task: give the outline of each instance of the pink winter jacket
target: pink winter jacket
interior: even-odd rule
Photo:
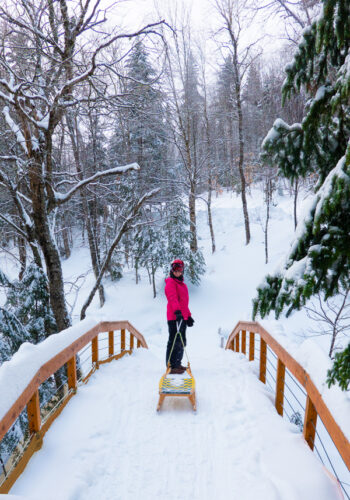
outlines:
[[[170,277],[165,279],[165,294],[167,298],[168,302],[167,307],[167,320],[176,320],[175,311],[180,310],[184,319],[187,320],[191,313],[188,307],[189,301],[189,297],[187,285],[183,282],[182,282]]]

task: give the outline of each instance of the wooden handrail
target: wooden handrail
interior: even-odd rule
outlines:
[[[30,382],[16,401],[4,416],[0,422],[0,441],[2,439],[24,409],[38,389],[42,383],[70,360],[86,345],[95,338],[99,333],[125,329],[137,338],[139,345],[145,348],[148,348],[146,341],[140,332],[127,321],[117,321],[113,322],[101,322],[89,330],[67,347],[40,367]]]
[[[313,450],[313,438],[315,430],[316,417],[318,414],[335,445],[345,464],[350,470],[350,443],[337,423],[325,403],[320,393],[313,382],[310,376],[304,369],[258,322],[239,321],[229,336],[226,345],[226,349],[230,349],[234,351],[239,351],[239,335],[242,330],[244,339],[246,331],[259,334],[264,343],[270,346],[278,358],[279,375],[277,378],[277,383],[279,394],[276,400],[276,407],[281,415],[281,398],[280,391],[283,384],[284,386],[284,369],[287,368],[305,389],[307,393],[307,411],[305,412],[304,431],[304,438]],[[262,359],[266,353],[266,349],[261,349],[260,366],[260,380],[265,383],[266,358]],[[249,356],[249,360],[253,360],[255,356]],[[252,340],[250,345],[255,346]]]

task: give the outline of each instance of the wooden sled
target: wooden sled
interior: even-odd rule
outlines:
[[[195,380],[193,376],[190,367],[189,363],[185,373],[178,375],[171,375],[170,372],[171,368],[169,366],[165,373],[161,378],[159,384],[159,400],[157,408],[157,411],[159,411],[165,398],[170,396],[171,397],[188,397],[192,405],[194,411],[196,411],[195,384]]]

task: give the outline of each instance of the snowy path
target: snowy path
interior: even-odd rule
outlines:
[[[330,500],[338,498],[335,487],[324,472],[320,464],[304,443],[296,427],[280,418],[275,411],[269,394],[258,380],[251,365],[241,356],[212,346],[211,337],[201,336],[202,355],[193,356],[192,365],[197,384],[198,412],[194,414],[187,399],[167,398],[159,415],[155,410],[158,398],[157,388],[162,368],[161,351],[155,346],[148,351],[140,349],[129,357],[102,367],[71,401],[45,437],[43,448],[32,459],[23,475],[10,493],[38,499],[61,500],[109,500],[164,499],[226,499],[307,500],[311,498]]]

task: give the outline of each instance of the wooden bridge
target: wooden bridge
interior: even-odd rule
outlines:
[[[33,454],[42,447],[44,436],[53,422],[62,412],[81,384],[85,384],[93,373],[103,364],[132,353],[135,348],[147,348],[147,344],[143,336],[127,320],[114,322],[101,322],[82,335],[40,367],[30,382],[17,399],[7,410],[0,422],[0,440],[4,441],[20,417],[24,415],[27,426],[22,436],[2,463],[2,473],[0,477],[0,493],[8,493],[25,468]],[[258,322],[245,322],[239,321],[227,339],[226,349],[245,355],[251,361],[258,364],[259,380],[274,390],[275,407],[279,415],[286,416],[292,421],[292,417],[299,416],[299,422],[293,422],[299,425],[307,445],[323,459],[324,454],[329,458],[329,463],[324,464],[339,487],[339,498],[350,499],[350,491],[343,479],[342,471],[338,472],[337,463],[341,462],[344,470],[350,468],[350,444],[309,375],[283,347]],[[51,401],[40,404],[39,391],[41,384],[63,367],[66,371],[66,381]],[[323,438],[326,433],[334,444],[334,450],[329,450]],[[301,407],[295,412],[291,400],[294,395]],[[299,402],[305,396],[305,404]],[[339,459],[334,459],[336,453]]]

